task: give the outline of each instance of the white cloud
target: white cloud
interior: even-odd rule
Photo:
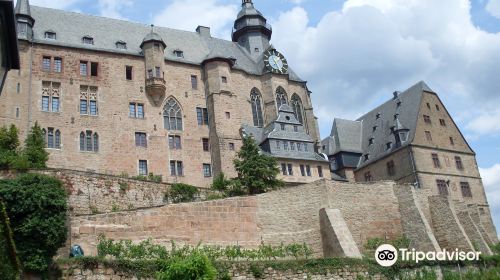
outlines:
[[[154,16],[153,22],[157,25],[166,26],[183,30],[194,31],[198,25],[203,25],[211,28],[212,34],[218,37],[229,38],[231,31],[231,24],[235,21],[235,16],[238,12],[238,5],[227,5],[219,4],[217,0],[206,0],[202,1],[196,0],[176,0],[170,4],[158,14]]]
[[[497,225],[497,229],[500,225],[500,164],[497,164],[489,168],[480,168],[480,172],[482,177],[485,188],[486,193],[495,224]]]
[[[500,0],[489,0],[489,1],[486,6],[486,10],[493,16],[499,18],[500,18]]]
[[[31,0],[30,3],[32,5],[46,7],[58,9],[65,9],[72,6],[73,5],[82,0]]]
[[[273,26],[273,44],[284,52],[296,72],[309,82],[309,86],[313,93],[313,99],[323,135],[329,131],[333,116],[351,118],[371,109],[383,100],[389,99],[393,90],[403,90],[423,79],[438,93],[461,126],[482,116],[479,110],[469,110],[473,108],[483,108],[485,103],[500,104],[500,80],[496,77],[500,69],[500,34],[490,34],[475,27],[471,20],[469,0],[347,0],[341,11],[332,11],[324,15],[316,26],[310,26],[307,12],[299,6],[285,12],[271,22]],[[472,121],[467,127],[483,133]]]
[[[126,19],[126,18],[122,16],[121,11],[123,8],[132,6],[133,2],[130,0],[99,0],[98,2],[100,14],[101,16],[119,19]]]
[[[496,134],[500,133],[500,109],[496,108],[497,109],[485,110],[481,110],[480,114],[469,122],[466,128],[476,134],[481,135],[489,135]],[[500,172],[499,175],[500,178]]]

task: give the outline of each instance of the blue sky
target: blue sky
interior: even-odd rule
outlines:
[[[309,82],[323,138],[329,133],[333,117],[354,119],[390,97],[394,90],[403,90],[423,79],[438,93],[477,154],[477,158],[497,225],[500,230],[500,157],[500,95],[500,0],[261,0],[254,0],[255,5],[268,19],[273,26],[273,45],[283,52],[296,72]],[[241,0],[140,0],[31,0],[31,4],[81,12],[194,31],[197,25],[210,26],[216,37],[229,39],[233,20],[240,8]]]

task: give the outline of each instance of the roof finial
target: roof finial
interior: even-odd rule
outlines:
[[[253,4],[252,1],[253,0],[242,0],[242,5],[244,5],[248,3],[249,4]]]
[[[149,25],[151,26],[151,33],[155,32],[154,31],[154,24]]]

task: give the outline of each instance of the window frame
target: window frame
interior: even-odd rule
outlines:
[[[462,197],[467,198],[471,198],[473,197],[472,190],[469,183],[467,182],[460,182],[460,186],[462,195]]]
[[[438,194],[442,196],[449,196],[448,184],[447,183],[445,180],[438,179],[437,178],[436,183],[438,190]]]
[[[143,132],[135,132],[135,146],[138,147],[142,148],[146,148],[148,147],[147,138],[147,133]]]
[[[127,81],[132,81],[133,79],[133,66],[127,65],[125,65],[125,77]]]
[[[386,167],[387,165],[387,172],[388,176],[390,176],[391,177],[396,175],[396,171],[395,164],[393,160],[392,160],[388,162],[387,161]]]
[[[138,175],[141,176],[148,176],[148,161],[146,160],[138,160]]]
[[[439,155],[436,153],[432,153],[431,156],[433,163],[435,168],[440,168],[438,169],[442,168],[441,161],[440,163]]]
[[[212,169],[211,164],[203,163],[203,170],[204,176],[205,178],[209,178],[212,177]],[[208,170],[207,168],[208,166]]]
[[[209,138],[202,138],[202,148],[204,152],[208,152],[210,151],[210,147]]]

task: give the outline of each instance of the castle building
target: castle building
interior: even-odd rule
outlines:
[[[31,6],[28,0],[17,0],[16,11],[20,50],[21,70],[9,73],[4,92],[0,98],[0,125],[16,124],[23,138],[36,120],[44,130],[49,156],[48,167],[118,175],[126,173],[131,176],[152,174],[161,175],[165,182],[181,182],[203,187],[210,185],[213,175],[223,172],[230,177],[237,176],[232,163],[241,145],[241,126],[247,125],[266,129],[277,120],[280,107],[284,105],[287,116],[294,115],[294,125],[301,130],[295,132],[292,124],[287,130],[293,141],[295,134],[300,134],[312,154],[318,151],[320,141],[318,127],[307,85],[288,65],[285,57],[270,44],[272,30],[266,19],[254,6],[251,0],[242,0],[242,8],[235,21],[231,41],[213,38],[208,27],[199,26],[195,32],[189,32],[46,8]],[[321,178],[317,155],[304,158],[279,158],[281,164],[291,165],[293,174],[300,174],[300,166],[310,166],[311,172],[303,175],[305,182]],[[286,181],[298,181],[288,174],[281,177]]]
[[[416,187],[423,190],[430,196],[437,195],[446,196],[476,209],[492,240],[497,241],[496,230],[491,218],[490,210],[474,153],[439,97],[425,82],[420,82],[401,93],[396,91],[391,99],[354,121],[339,119],[334,120],[331,135],[322,141],[322,151],[329,157],[332,173],[349,181],[364,182],[388,180],[403,184],[412,184]]]

